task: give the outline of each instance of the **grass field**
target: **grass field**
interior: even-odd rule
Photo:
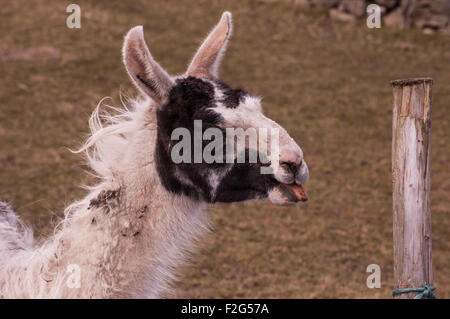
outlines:
[[[392,243],[391,156],[392,90],[388,81],[402,77],[429,76],[435,79],[433,107],[432,162],[433,263],[438,296],[450,298],[450,164],[450,38],[438,35],[426,36],[416,30],[402,31],[388,28],[368,29],[363,21],[347,24],[330,21],[324,12],[309,10],[285,1],[209,1],[203,0],[77,1],[82,11],[82,29],[67,29],[66,24],[66,1],[16,0],[3,5],[0,14],[0,198],[10,201],[26,222],[33,223],[37,236],[46,237],[62,215],[64,206],[85,194],[79,185],[90,182],[81,159],[67,150],[79,146],[88,130],[87,119],[101,97],[112,96],[114,105],[120,105],[119,93],[136,94],[121,63],[122,38],[131,27],[142,24],[153,56],[172,74],[182,73],[200,42],[226,9],[233,13],[234,33],[221,69],[222,80],[262,96],[265,113],[285,127],[302,148],[310,169],[310,181],[306,184],[310,199],[306,204],[283,208],[262,201],[215,206],[211,213],[215,228],[191,266],[184,268],[184,277],[174,297],[359,298],[389,298],[393,284]],[[382,289],[366,288],[366,266],[375,263],[382,268]]]

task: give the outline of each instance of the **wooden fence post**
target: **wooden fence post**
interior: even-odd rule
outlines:
[[[431,119],[432,91],[433,80],[429,78],[408,79],[392,81],[394,97],[393,121],[392,160],[393,195],[393,234],[394,256],[394,273],[395,289],[404,288],[419,288],[425,285],[433,286],[431,227],[430,192],[430,141]],[[404,293],[395,298],[412,298],[418,293]]]

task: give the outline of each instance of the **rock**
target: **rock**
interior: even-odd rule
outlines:
[[[335,20],[344,21],[353,21],[358,18],[363,19],[366,15],[367,5],[372,4],[380,5],[382,14],[383,24],[389,26],[395,26],[404,29],[413,25],[421,29],[439,30],[444,34],[450,34],[450,0],[290,0],[296,3],[304,3],[311,7],[317,7],[329,9],[330,17]],[[430,30],[425,30],[424,33],[430,33]]]
[[[424,28],[427,22],[427,18],[424,16],[419,16],[414,19],[414,26],[421,29]]]
[[[414,21],[414,25],[419,28],[423,28],[440,29],[445,29],[449,24],[450,19],[448,16],[438,15],[431,15],[429,16],[423,16],[417,17]]]
[[[428,17],[427,22],[425,26],[428,27],[436,29],[441,29],[445,28],[448,24],[449,22],[449,18],[448,16],[440,15],[432,15]]]
[[[378,0],[376,1],[372,1],[375,3],[386,8],[387,12],[388,12],[395,8],[400,4],[400,0]]]
[[[337,7],[339,3],[339,0],[308,0],[308,2],[309,6],[314,7],[326,8],[330,8]]]
[[[416,0],[416,5],[415,5],[417,13],[418,12],[423,11],[427,11],[432,14],[436,14],[450,16],[450,1],[448,0]]]
[[[348,22],[357,20],[356,19],[356,17],[348,13],[343,12],[338,9],[331,9],[329,12],[331,19],[339,21]]]
[[[339,7],[339,10],[350,14],[359,18],[362,18],[366,13],[366,1],[364,0],[341,0]]]
[[[434,34],[435,30],[431,28],[427,28],[429,27],[425,28],[422,30],[423,34],[427,35],[431,35]]]
[[[445,28],[450,18],[450,0],[416,0],[417,2],[415,6],[413,17],[414,23],[417,27],[421,28],[426,27],[437,28],[435,29]]]
[[[385,25],[389,26],[400,27],[400,28],[403,27],[404,23],[404,18],[402,13],[402,9],[399,7],[395,9],[395,10],[383,17],[383,21]]]

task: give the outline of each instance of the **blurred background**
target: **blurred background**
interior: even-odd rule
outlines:
[[[133,26],[143,24],[147,42],[155,59],[172,74],[182,74],[197,47],[225,10],[233,13],[234,32],[221,68],[221,79],[235,87],[243,87],[253,94],[262,96],[265,113],[284,127],[303,149],[310,169],[310,180],[306,185],[310,201],[288,208],[261,202],[216,205],[211,212],[214,228],[191,265],[183,269],[183,279],[172,297],[195,298],[235,297],[244,298],[390,298],[393,285],[391,167],[392,93],[389,81],[398,78],[428,76],[435,79],[432,124],[432,226],[434,274],[438,297],[450,298],[450,203],[450,147],[450,70],[449,1],[414,1],[386,0],[372,1],[382,5],[382,28],[368,29],[365,19],[366,1],[312,0],[237,0],[223,1],[191,0],[75,1],[81,7],[81,29],[68,29],[66,7],[72,2],[40,0],[1,0],[0,23],[0,198],[9,201],[27,223],[32,223],[37,237],[46,238],[60,219],[65,206],[86,193],[78,185],[94,182],[86,173],[82,158],[69,152],[68,148],[76,149],[88,132],[88,117],[102,97],[111,96],[110,104],[121,106],[119,93],[132,96],[136,94],[121,63],[121,48],[124,35]],[[381,289],[369,289],[366,285],[368,264],[381,265]]]

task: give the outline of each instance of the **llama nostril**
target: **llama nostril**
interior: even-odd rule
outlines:
[[[297,164],[293,162],[288,162],[285,161],[280,163],[280,165],[286,170],[290,171],[295,174],[295,173],[300,166]]]
[[[280,163],[280,164],[284,166],[289,167],[293,166],[295,164],[293,162],[289,162],[284,161]]]

